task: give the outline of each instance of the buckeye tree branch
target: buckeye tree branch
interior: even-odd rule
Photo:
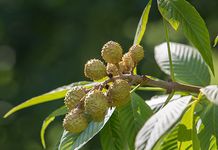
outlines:
[[[148,86],[157,87],[165,89],[169,93],[174,90],[176,91],[180,91],[194,93],[199,93],[201,87],[191,85],[187,85],[176,82],[166,81],[158,79],[154,79],[146,75],[136,75],[128,74],[124,74],[120,76],[116,76],[109,79],[103,82],[101,85],[102,88],[109,83],[115,80],[120,79],[124,79],[129,81],[132,85],[136,85],[140,84],[140,86]]]

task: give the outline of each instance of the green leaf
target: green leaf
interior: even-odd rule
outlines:
[[[62,150],[77,150],[81,148],[83,146],[97,134],[105,125],[113,113],[114,109],[114,108],[110,109],[109,108],[107,115],[105,117],[104,121],[100,122],[93,122],[93,121],[89,123],[88,127],[82,132],[78,134],[73,134],[66,131],[64,131],[62,137],[60,141],[59,148],[57,149]]]
[[[125,136],[123,131],[121,121],[120,123],[119,112],[116,110],[115,110],[112,116],[104,127],[101,131],[100,134],[101,142],[103,150],[122,150],[127,149],[126,147],[128,146],[126,142]]]
[[[30,99],[14,107],[5,114],[4,117],[5,118],[14,113],[18,111],[19,110],[35,105],[47,102],[56,100],[64,97],[67,91],[68,90],[74,86],[83,85],[85,85],[91,82],[83,81],[82,81],[80,82],[72,83],[72,84],[55,89],[49,92],[44,94]],[[91,86],[91,84],[88,85]]]
[[[209,101],[217,105],[218,105],[218,85],[212,85],[208,86],[199,90],[206,96]]]
[[[186,109],[188,106],[188,105],[192,98],[192,96],[185,96],[173,101],[172,101],[169,103],[162,109],[155,114],[146,122],[137,135],[135,145],[137,150],[143,150],[141,149],[148,150],[152,149],[155,145],[161,138],[163,136],[179,121],[183,113]]]
[[[146,100],[146,102],[150,107],[153,111],[154,112],[156,112],[163,106],[169,95],[155,95],[157,96],[153,96],[150,100]],[[174,95],[171,99],[171,101],[173,101],[181,97],[181,95]]]
[[[206,26],[204,21],[194,7],[188,2],[184,0],[157,0],[158,2],[158,7],[161,14],[171,25],[176,31],[180,26],[182,29],[182,31],[188,40],[198,49],[206,63],[207,63],[213,73],[214,73],[214,69],[213,65],[212,56],[209,33]]]
[[[176,80],[184,83],[196,85],[201,86],[205,86],[209,84],[210,82],[210,75],[209,70],[206,64],[198,51],[194,48],[190,46],[182,44],[176,43],[171,42],[170,45],[172,56],[172,61],[174,70],[175,78]],[[170,75],[170,66],[168,56],[167,47],[167,43],[163,43],[155,47],[155,59],[162,71],[169,75]]]
[[[132,99],[131,100],[128,104],[118,110],[119,111],[119,115],[122,126],[122,128],[124,131],[127,138],[127,140],[129,147],[130,150],[134,150],[134,144],[135,138],[138,132],[141,128],[147,119],[152,115],[152,111],[150,107],[146,104],[142,98],[135,93],[132,93],[131,96]]]
[[[205,109],[203,113],[201,113],[200,117],[201,119],[199,120],[200,126],[198,137],[199,137],[201,149],[204,150],[217,150],[218,148],[218,113],[218,106],[217,106],[212,103],[210,103]]]
[[[137,30],[135,36],[134,41],[134,45],[136,44],[140,44],[141,41],[143,36],[146,29],[147,24],[150,10],[152,2],[152,0],[149,0],[149,1],[145,8],[144,9],[143,13],[138,24]]]
[[[214,43],[213,47],[215,47],[217,45],[218,41],[218,35],[217,35],[214,41]]]
[[[157,150],[178,150],[177,142],[178,138],[178,131],[179,127],[177,126],[167,135],[166,136],[163,140],[162,144],[160,146]]]
[[[40,135],[41,139],[41,142],[44,148],[46,148],[45,139],[44,134],[45,136],[45,131],[49,124],[53,121],[54,121],[54,119],[58,116],[60,116],[66,114],[68,110],[67,109],[65,106],[63,106],[59,108],[54,111],[47,117],[46,118],[43,122],[41,129]]]
[[[195,101],[191,106],[186,112],[182,118],[181,123],[179,124],[178,141],[178,147],[181,149],[191,149],[196,150],[200,149],[200,145],[199,140],[197,136],[197,132],[195,122],[195,117],[194,115],[196,106],[198,102],[199,101]]]

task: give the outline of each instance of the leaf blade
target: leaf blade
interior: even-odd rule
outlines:
[[[145,31],[146,31],[146,28],[148,20],[150,10],[152,2],[152,0],[149,0],[148,4],[146,6],[143,11],[142,15],[138,24],[138,25],[134,39],[134,45],[136,44],[140,44],[141,41]]]
[[[88,127],[82,132],[78,134],[72,134],[66,131],[64,131],[62,137],[60,141],[59,148],[57,149],[62,150],[77,150],[81,148],[83,146],[98,133],[102,129],[109,119],[113,113],[114,109],[114,108],[110,109],[109,109],[107,114],[102,122],[93,122],[93,121],[89,123]]]
[[[206,25],[204,21],[194,7],[188,2],[184,0],[158,0],[158,8],[162,16],[171,24],[173,28],[177,30],[177,28],[181,26],[183,32],[187,39],[198,49],[206,63],[207,63],[214,75],[214,69],[213,65],[211,48],[209,34]]]
[[[119,109],[120,119],[122,126],[125,132],[125,136],[129,138],[127,140],[129,147],[130,150],[134,150],[134,143],[136,135],[144,123],[152,114],[153,113],[149,106],[145,103],[143,99],[135,93],[132,93],[132,100],[125,106]]]
[[[200,114],[200,119],[201,117],[200,124],[200,130],[198,134],[199,139],[200,141],[200,145],[202,150],[204,149],[213,150],[217,150],[218,146],[218,128],[217,130],[218,122],[218,106],[213,104],[214,103],[209,103],[207,107],[205,108],[204,112]]]
[[[162,137],[180,118],[183,113],[187,107],[192,98],[192,96],[184,96],[186,97],[182,97],[176,100],[171,102],[162,109],[159,111],[148,120],[144,125],[137,135],[135,145],[137,150],[146,149],[144,150],[149,150],[153,148],[158,141],[160,137]]]
[[[209,84],[210,82],[210,73],[208,68],[206,64],[198,51],[194,48],[190,46],[178,43],[170,42],[171,51],[172,55],[172,61],[174,70],[175,78],[176,80],[187,84],[191,84],[199,86],[205,86]],[[167,50],[167,43],[165,42],[155,47],[155,59],[161,70],[168,75],[170,75],[170,67]]]
[[[14,107],[10,110],[4,115],[4,118],[6,118],[12,114],[18,111],[31,106],[47,102],[55,100],[57,100],[64,97],[67,91],[68,90],[74,86],[83,85],[88,84],[90,82],[83,81],[81,82],[73,83],[69,85],[58,88],[51,91],[42,95],[35,97],[32,98]]]
[[[109,120],[108,122],[101,131],[100,133],[100,137],[102,145],[103,150],[121,150],[126,149],[127,144],[126,141],[122,127],[119,116],[119,112],[116,110],[115,110],[112,116]]]
[[[196,105],[197,105],[198,101],[195,101],[191,106],[185,113],[179,125],[178,138],[178,147],[181,149],[190,149],[190,148],[194,150],[200,149],[200,145],[199,140],[197,136],[197,132],[195,124],[195,118],[194,114]]]
[[[46,148],[45,137],[45,131],[51,122],[53,122],[56,117],[59,116],[66,114],[68,110],[67,109],[65,106],[63,106],[59,108],[54,111],[47,117],[46,118],[43,122],[40,133],[41,142],[43,146],[44,150]]]
[[[218,105],[218,85],[210,85],[206,87],[199,90],[207,97],[207,98],[209,101],[217,105]]]

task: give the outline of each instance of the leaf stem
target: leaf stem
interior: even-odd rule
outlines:
[[[163,21],[165,33],[166,40],[167,42],[168,54],[170,66],[170,73],[172,81],[175,81],[174,70],[172,61],[172,57],[170,48],[170,44],[168,32],[168,29],[166,20],[163,18]]]
[[[164,92],[167,90],[162,88],[156,87],[138,87],[137,90],[144,91],[153,91],[160,92]],[[134,85],[133,88],[135,87]]]

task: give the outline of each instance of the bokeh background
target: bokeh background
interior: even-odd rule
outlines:
[[[99,0],[9,0],[0,0],[0,150],[42,150],[39,134],[42,122],[45,117],[56,108],[64,104],[62,100],[46,103],[22,110],[7,119],[2,118],[4,113],[14,106],[30,98],[47,92],[57,87],[77,81],[86,80],[83,74],[83,67],[85,62],[91,58],[100,58],[100,50],[103,44],[110,40],[118,41],[123,47],[127,51],[133,42],[134,35],[142,12],[147,2],[146,0],[109,0],[107,1]],[[159,44],[165,40],[162,21],[157,9],[155,1],[153,1],[146,33],[142,41],[142,44],[145,50],[145,59],[139,66],[139,72],[155,76],[161,78],[166,78],[166,75],[162,73],[155,63],[153,55],[153,49],[155,45]],[[212,43],[218,32],[218,20],[217,16],[218,0],[212,0],[208,1],[200,0],[190,0],[205,20],[209,30]],[[48,129],[46,133],[47,149],[55,149],[58,143],[62,130],[61,122],[62,118],[58,118]],[[82,149],[100,150],[101,146],[97,136]],[[176,42],[189,43],[180,32],[176,33],[170,29],[170,37]],[[218,70],[218,50],[213,48],[216,73],[217,77],[212,79],[212,83],[217,84]],[[150,97],[152,93],[146,93],[142,96],[145,99]]]

